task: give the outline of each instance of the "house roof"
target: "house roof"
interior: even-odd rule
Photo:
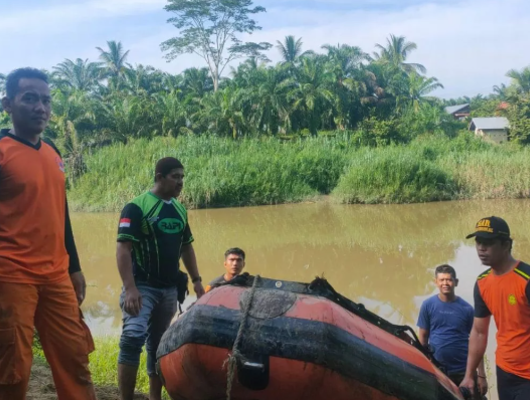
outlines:
[[[502,102],[497,106],[497,110],[504,110],[508,109],[510,105],[506,102],[504,101]]]
[[[509,127],[509,121],[504,117],[490,117],[486,118],[473,118],[471,124],[475,129],[484,130],[500,130],[505,129]]]
[[[469,104],[460,104],[462,105],[449,106],[445,108],[445,111],[449,114],[454,114],[460,111],[469,106]]]

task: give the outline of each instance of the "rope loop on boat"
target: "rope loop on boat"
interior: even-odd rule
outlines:
[[[239,349],[240,342],[243,336],[243,335],[251,308],[258,281],[261,279],[259,274],[254,277],[252,286],[250,290],[249,299],[243,311],[239,328],[232,350],[223,364],[223,369],[227,363],[228,365],[227,380],[226,399],[231,400],[231,394],[237,363],[241,356]]]

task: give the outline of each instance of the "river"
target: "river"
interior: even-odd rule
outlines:
[[[341,293],[394,323],[415,325],[422,300],[437,292],[433,279],[434,268],[439,264],[448,263],[456,268],[459,281],[456,293],[473,305],[473,287],[477,276],[486,269],[477,259],[473,240],[466,240],[465,236],[472,231],[477,220],[484,216],[497,215],[506,219],[511,228],[514,241],[514,256],[530,262],[530,231],[525,224],[530,221],[530,201],[522,200],[486,201],[450,202],[404,205],[338,205],[327,202],[242,208],[191,210],[189,216],[200,272],[205,283],[223,273],[223,254],[228,247],[240,247],[247,252],[247,272],[277,279],[309,282],[316,276],[323,276]],[[83,308],[88,323],[95,335],[119,334],[121,321],[118,303],[121,284],[115,261],[115,249],[118,215],[106,213],[73,213],[72,218],[76,240],[88,286],[86,299]],[[488,354],[492,375],[494,368],[495,329],[492,323]],[[496,399],[496,393],[489,398]]]

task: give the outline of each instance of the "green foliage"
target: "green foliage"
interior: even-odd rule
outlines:
[[[6,112],[2,111],[0,111],[0,129],[4,128],[8,128],[10,125],[10,120],[9,116]]]
[[[526,98],[521,96],[509,106],[506,112],[506,115],[510,123],[509,136],[510,140],[516,143],[525,144],[530,143],[530,98]]]
[[[215,65],[200,69],[191,68],[178,75],[169,74],[148,66],[127,64],[129,53],[119,41],[108,41],[105,48],[97,47],[100,56],[98,63],[84,59],[66,60],[54,67],[51,82],[53,90],[53,115],[47,135],[57,140],[69,164],[78,165],[77,170],[84,171],[82,156],[87,150],[118,142],[124,143],[133,138],[151,138],[159,136],[200,135],[209,134],[236,139],[261,136],[304,136],[306,132],[315,137],[319,131],[359,131],[357,143],[375,145],[406,142],[419,135],[436,130],[440,125],[441,105],[428,96],[431,91],[441,86],[436,79],[420,75],[423,66],[407,63],[407,58],[417,46],[401,37],[391,36],[387,47],[381,48],[381,53],[374,61],[359,47],[344,44],[323,46],[324,54],[303,51],[302,39],[288,36],[278,46],[285,60],[274,66],[266,64],[256,53],[232,71],[232,79],[212,80],[212,76],[220,76],[221,71],[214,70],[233,57],[245,54],[237,38],[239,34],[259,28],[251,17],[265,10],[260,7],[253,7],[251,0],[239,0],[234,2],[206,1],[191,2],[176,0],[168,3],[167,10],[176,15],[172,22],[182,29],[179,41],[188,38],[185,46],[176,42],[166,43],[175,53],[198,50],[199,42],[222,36],[219,47],[200,46],[200,51],[211,52],[205,57]],[[192,35],[197,29],[206,31],[206,36]],[[238,45],[232,48],[223,47],[223,41]],[[227,18],[216,18],[226,11]],[[79,174],[74,174],[71,185]]]
[[[286,141],[273,138],[249,138],[237,141],[211,136],[182,136],[175,138],[136,139],[95,151],[84,158],[87,172],[76,181],[69,193],[70,204],[75,210],[96,211],[118,211],[131,199],[152,187],[154,165],[158,159],[167,156],[175,156],[182,160],[186,168],[186,183],[181,199],[189,208],[259,205],[312,200],[318,195],[329,194],[337,201],[347,203],[405,203],[455,199],[519,198],[530,197],[530,166],[527,162],[530,150],[514,145],[495,146],[482,141],[466,130],[451,138],[442,133],[417,136],[407,144],[369,147],[359,145],[360,132],[324,132],[319,137],[293,138]]]
[[[356,155],[341,178],[336,189],[333,193],[340,202],[345,203],[401,203],[446,200],[452,198],[456,187],[449,174],[442,170],[433,162],[425,158],[423,154],[400,147],[388,147],[383,149],[371,149],[365,150]]]
[[[338,180],[345,163],[345,154],[351,148],[347,142],[331,141],[321,137],[310,141],[297,139],[289,143],[283,143],[274,139],[248,139],[235,142],[229,139],[210,137],[182,137],[176,139],[166,138],[132,140],[126,145],[116,145],[98,151],[86,158],[87,173],[78,180],[69,195],[72,207],[78,209],[119,211],[127,201],[151,187],[153,179],[153,170],[156,160],[165,156],[175,156],[182,160],[186,168],[186,187],[181,200],[190,207],[235,206],[295,202],[314,197],[319,193],[329,193]]]
[[[360,123],[358,131],[356,135],[356,140],[358,140],[359,144],[367,146],[384,146],[393,143],[397,143],[403,141],[397,129],[397,122],[395,118],[386,119],[380,119],[374,116],[365,119]]]

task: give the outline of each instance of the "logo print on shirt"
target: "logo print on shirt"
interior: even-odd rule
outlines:
[[[119,228],[130,228],[131,223],[131,219],[127,218],[122,218],[121,220],[120,218]]]
[[[508,298],[508,301],[510,305],[514,306],[517,304],[517,300],[516,297],[512,294],[510,294]]]
[[[182,221],[178,219],[174,218],[165,218],[158,223],[158,228],[163,232],[169,234],[174,234],[180,232],[184,227],[184,225]]]
[[[62,159],[61,158],[57,156],[56,159],[55,159],[60,171],[64,173],[65,171],[64,163]]]

